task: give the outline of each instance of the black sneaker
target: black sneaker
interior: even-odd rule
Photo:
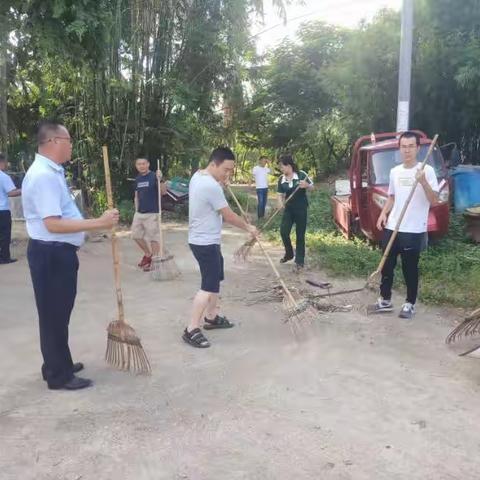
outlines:
[[[202,332],[198,327],[190,332],[185,328],[182,338],[185,342],[197,348],[206,348],[210,347],[210,343],[203,334]]]
[[[293,259],[295,257],[293,256],[289,256],[285,255],[281,260],[280,258],[280,263],[283,264]]]
[[[372,308],[372,313],[376,313],[391,312],[393,311],[393,303],[389,300],[384,300],[383,298],[379,298]]]

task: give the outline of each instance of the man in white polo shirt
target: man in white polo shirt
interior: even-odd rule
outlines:
[[[42,376],[50,389],[60,389],[75,390],[90,386],[93,382],[73,375],[84,368],[82,363],[73,363],[68,343],[69,322],[76,295],[78,264],[77,250],[84,243],[84,231],[108,229],[118,223],[119,215],[117,210],[106,211],[101,217],[94,219],[83,219],[68,189],[62,165],[71,159],[72,143],[68,130],[60,123],[45,121],[40,124],[37,136],[38,152],[33,163],[29,169],[22,184],[22,200],[27,229],[30,238],[27,254],[35,296],[39,319],[41,351],[43,356]]]
[[[270,168],[267,166],[268,158],[262,155],[259,160],[259,164],[254,167],[252,171],[255,180],[257,197],[258,204],[257,207],[257,215],[259,219],[264,217],[267,203],[268,195],[268,176],[270,172]]]
[[[418,291],[419,275],[418,265],[421,251],[426,247],[427,225],[430,206],[435,204],[438,200],[439,188],[434,168],[427,164],[422,172],[417,159],[420,148],[420,139],[414,132],[406,131],[400,135],[399,142],[400,153],[403,163],[391,169],[388,195],[388,199],[377,221],[377,228],[381,230],[385,229],[383,244],[385,248],[395,228],[406,201],[416,180],[419,182],[399,228],[398,234],[395,240],[382,272],[380,292],[381,296],[375,305],[375,312],[391,312],[394,308],[391,300],[394,272],[398,255],[401,257],[403,274],[407,289],[406,301],[403,305],[399,314],[400,318],[411,319],[415,313],[415,305]]]
[[[9,202],[9,197],[15,197],[21,195],[21,190],[16,188],[16,187],[9,175],[4,172],[8,165],[6,157],[3,153],[0,153],[0,264],[7,264],[16,262],[16,259],[12,259],[10,255],[11,231],[12,223]]]

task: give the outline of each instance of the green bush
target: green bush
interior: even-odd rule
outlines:
[[[134,204],[132,200],[121,200],[118,205],[118,209],[120,214],[120,222],[126,224],[130,225],[132,223],[135,211]]]
[[[238,190],[233,187],[232,189],[235,195],[243,210],[246,211],[248,202],[249,194],[246,192]],[[229,204],[233,211],[240,215],[240,212],[235,201],[234,200],[227,189],[225,192],[226,198]]]
[[[90,195],[91,203],[91,211],[93,216],[96,217],[100,216],[108,207],[107,201],[106,194],[105,190],[96,190]]]

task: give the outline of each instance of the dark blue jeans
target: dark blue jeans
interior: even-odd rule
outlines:
[[[76,247],[65,243],[53,242],[42,242],[35,240],[30,240],[27,253],[39,319],[40,340],[41,350],[44,362],[42,370],[47,382],[50,387],[61,387],[73,377],[73,363],[68,343],[70,316],[74,305],[77,288],[77,274],[79,265]]]
[[[258,218],[260,218],[264,217],[267,202],[268,194],[268,188],[263,188],[261,189],[256,189],[258,202],[257,210],[257,214]]]

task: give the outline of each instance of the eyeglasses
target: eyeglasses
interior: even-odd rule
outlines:
[[[66,140],[71,144],[73,144],[73,142],[72,138],[68,137],[52,137],[54,138],[49,140],[54,140],[58,139],[62,140]]]

